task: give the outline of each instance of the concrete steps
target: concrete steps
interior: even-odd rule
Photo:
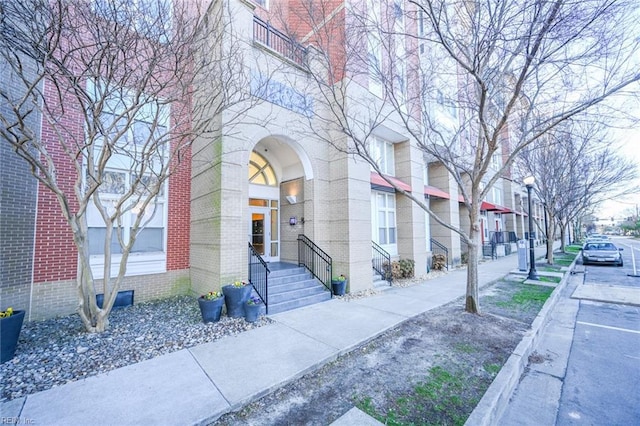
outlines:
[[[373,288],[376,290],[383,291],[388,289],[391,288],[391,287],[388,281],[384,280],[383,277],[374,270],[373,271]]]
[[[269,275],[268,286],[269,308],[269,314],[274,314],[329,300],[331,299],[331,294],[325,286],[316,279],[303,267],[290,267],[286,268],[273,270]]]

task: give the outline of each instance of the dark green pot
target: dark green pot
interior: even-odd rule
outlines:
[[[334,295],[338,295],[339,296],[344,295],[346,291],[347,281],[347,280],[342,281],[340,280],[333,280],[332,278],[332,291]]]
[[[207,300],[202,297],[198,298],[198,301],[201,312],[202,318],[204,323],[211,322],[216,322],[220,320],[223,304],[224,306],[225,296],[223,295],[217,299]]]
[[[24,320],[25,312],[24,310],[17,310],[19,311],[14,311],[12,315],[8,317],[0,319],[0,364],[10,360],[14,357],[22,325]]]
[[[252,287],[249,283],[247,285],[240,287],[236,287],[232,285],[223,286],[222,290],[225,297],[225,303],[227,311],[227,316],[234,318],[240,318],[244,317],[244,305],[248,299],[251,293]]]
[[[249,305],[250,304],[245,303],[244,305],[245,315],[245,319],[246,321],[251,323],[256,322],[259,316],[261,307],[264,305],[260,304],[262,303]]]

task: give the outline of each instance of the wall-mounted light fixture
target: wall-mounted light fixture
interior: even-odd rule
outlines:
[[[291,204],[296,204],[297,200],[297,197],[294,195],[287,195],[286,198],[290,205]]]
[[[294,215],[293,217],[290,217],[289,223],[291,226],[295,226],[297,223],[297,219]]]

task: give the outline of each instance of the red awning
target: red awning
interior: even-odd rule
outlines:
[[[394,189],[394,187],[390,184],[380,175],[374,172],[371,172],[371,178],[370,176],[371,185],[374,189],[379,188],[387,188]],[[411,192],[411,186],[394,177],[387,176],[387,180],[388,179],[394,183],[397,187],[407,192]]]
[[[450,199],[450,195],[444,191],[429,185],[425,185],[424,188],[424,194],[429,196],[441,198],[446,199]]]
[[[507,207],[496,205],[496,206],[500,207],[501,210],[496,212],[496,213],[507,214],[512,214],[516,213],[515,211]]]
[[[506,207],[485,201],[482,201],[480,208],[481,211],[489,211],[503,214],[518,213]],[[461,204],[465,201],[462,195],[459,195],[458,200]]]
[[[503,208],[495,204],[484,201],[483,201],[481,205],[480,210],[493,211],[499,213],[503,210]]]

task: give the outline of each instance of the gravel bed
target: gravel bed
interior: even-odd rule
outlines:
[[[15,356],[12,360],[0,365],[0,376],[2,380],[2,392],[0,400],[10,400],[159,356],[165,354],[240,333],[266,324],[271,321],[263,315],[255,324],[248,323],[242,318],[236,319],[223,316],[218,323],[203,324],[196,297],[178,296],[170,298],[113,310],[109,317],[110,325],[106,332],[98,334],[85,332],[80,319],[76,314],[38,322],[24,323]]]

